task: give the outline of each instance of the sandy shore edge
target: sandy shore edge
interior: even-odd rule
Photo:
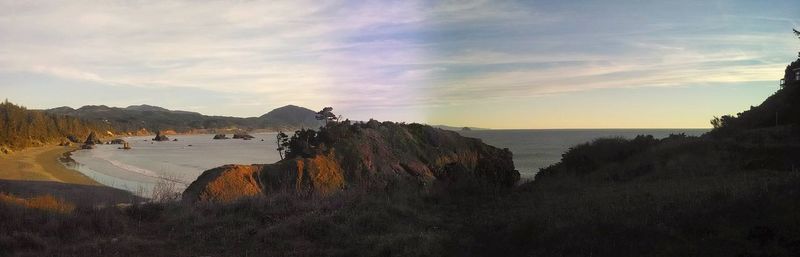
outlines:
[[[52,146],[43,146],[41,147],[33,147],[27,148],[9,155],[0,155],[0,179],[11,180],[34,181],[48,181],[82,185],[101,185],[89,177],[77,171],[65,167],[60,160],[67,153],[76,150],[78,147]]]

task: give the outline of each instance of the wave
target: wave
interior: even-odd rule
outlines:
[[[123,163],[119,161],[106,158],[99,158],[108,162],[114,166],[123,170],[151,177],[155,177],[159,178],[162,176],[159,176],[156,172],[143,168],[128,164]]]

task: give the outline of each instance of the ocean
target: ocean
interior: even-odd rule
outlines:
[[[176,183],[177,188],[182,190],[198,177],[203,171],[226,164],[240,164],[273,163],[280,159],[276,150],[275,133],[258,133],[253,140],[228,139],[224,140],[212,140],[213,135],[176,135],[169,137],[179,141],[151,142],[149,137],[131,137],[123,138],[133,146],[131,150],[116,149],[122,145],[99,145],[96,149],[74,151],[72,157],[76,162],[67,165],[105,185],[130,191],[146,197],[157,182],[165,180]],[[488,130],[458,131],[464,136],[478,138],[491,145],[501,148],[509,148],[514,154],[515,165],[524,179],[532,179],[540,168],[546,167],[559,161],[562,153],[572,146],[603,137],[615,137],[632,138],[638,135],[652,135],[657,138],[662,138],[672,134],[700,135],[710,130],[706,129],[545,129],[541,130]]]

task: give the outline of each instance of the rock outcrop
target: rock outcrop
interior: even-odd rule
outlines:
[[[156,137],[151,140],[155,141],[170,141],[170,139],[160,131],[157,131]]]
[[[514,185],[519,179],[519,172],[515,170],[511,152],[485,144],[478,139],[463,137],[456,133],[418,124],[401,124],[376,122],[352,124],[348,122],[330,124],[312,138],[301,142],[312,142],[309,151],[300,153],[287,153],[287,158],[274,164],[238,165],[227,165],[206,171],[185,190],[183,199],[190,202],[201,201],[229,202],[237,199],[283,191],[326,195],[341,189],[364,185],[389,184],[398,179],[415,181],[422,185],[461,183],[474,183],[506,187]]]
[[[250,140],[254,138],[255,137],[246,133],[235,133],[232,138],[235,139],[239,139]]]
[[[68,135],[67,134],[66,139],[72,142],[73,143],[80,143],[80,141],[78,137],[74,135]]]
[[[84,145],[89,145],[102,144],[102,141],[99,140],[94,131],[92,131],[88,136],[86,140],[84,141]]]

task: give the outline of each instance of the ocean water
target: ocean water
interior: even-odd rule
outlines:
[[[220,140],[213,140],[213,135],[174,135],[169,137],[178,141],[153,142],[149,140],[154,136],[122,138],[131,144],[132,149],[128,150],[117,149],[122,145],[98,145],[96,149],[86,150],[78,150],[72,153],[72,157],[76,162],[70,168],[77,170],[105,185],[130,191],[147,197],[150,191],[159,181],[166,180],[174,182],[176,187],[181,190],[187,186],[199,176],[203,171],[227,164],[254,164],[273,163],[280,159],[276,150],[275,133],[252,134],[255,138],[251,140],[232,139]]]
[[[181,190],[198,177],[203,171],[226,164],[274,163],[280,159],[276,150],[275,133],[253,134],[255,139],[246,141],[237,139],[213,140],[213,135],[178,135],[169,137],[179,141],[151,142],[149,137],[129,137],[124,139],[130,143],[133,149],[129,150],[116,149],[121,145],[99,145],[96,149],[75,151],[72,156],[76,163],[69,166],[106,185],[130,191],[147,197],[155,184],[165,180],[174,182],[177,188]],[[458,131],[464,136],[482,139],[485,143],[502,148],[509,148],[514,154],[515,165],[524,179],[531,179],[539,169],[558,162],[562,153],[572,146],[603,137],[615,137],[632,138],[638,135],[652,135],[660,139],[671,134],[684,133],[688,135],[700,135],[708,129],[594,129],[562,130],[498,130]]]

